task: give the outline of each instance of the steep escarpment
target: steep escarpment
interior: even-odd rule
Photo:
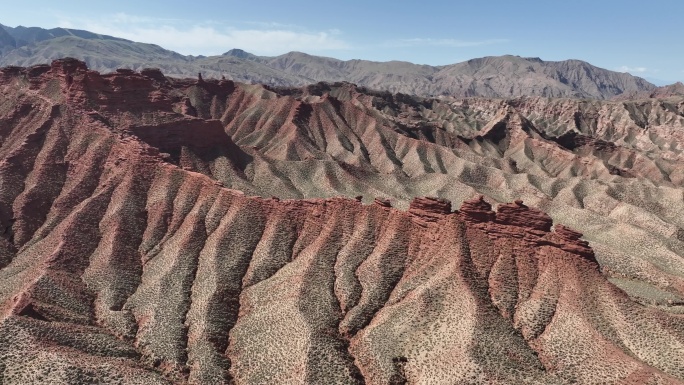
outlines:
[[[618,253],[629,266],[609,277],[625,287],[633,282],[663,291],[644,307],[608,280],[603,272],[614,254],[593,252],[575,224],[590,222],[609,233],[622,224],[667,239],[671,212],[637,205],[647,191],[656,194],[659,188],[631,184],[633,206],[612,207],[614,214],[596,219],[619,195],[625,176],[599,173],[601,161],[575,168],[574,183],[541,177],[569,158],[579,164],[594,155],[570,151],[505,100],[487,124],[479,124],[483,117],[460,107],[364,91],[348,85],[320,85],[300,90],[274,90],[239,83],[168,79],[153,71],[101,75],[67,59],[31,69],[11,68],[0,71],[0,378],[7,383],[315,383],[393,383],[682,383],[684,332],[677,302],[681,279],[676,259],[654,246],[650,257]],[[459,127],[427,123],[449,115],[447,109],[468,123]],[[612,245],[591,227],[582,230],[593,245]],[[670,195],[675,209],[678,185],[671,180],[658,194]],[[584,206],[573,206],[564,187],[581,195]],[[677,242],[660,245],[676,256]],[[505,204],[508,194],[524,199]],[[654,182],[645,175],[631,180]],[[482,189],[488,197],[471,198]],[[407,182],[403,190],[392,180]]]

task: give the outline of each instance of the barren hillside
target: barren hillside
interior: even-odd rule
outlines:
[[[679,98],[610,102],[536,98],[435,100],[372,91],[344,83],[280,89],[233,82],[166,78],[159,70],[121,71],[105,75],[86,69],[85,63],[66,58],[41,67],[0,69],[0,383],[222,383],[251,384],[294,383],[404,384],[499,383],[559,384],[684,383],[684,250],[683,147],[684,100]]]

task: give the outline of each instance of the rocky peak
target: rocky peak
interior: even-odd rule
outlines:
[[[659,98],[675,96],[680,95],[684,95],[684,84],[681,82],[677,82],[667,86],[660,87],[653,91],[650,97],[653,98]]]
[[[223,56],[230,56],[239,58],[244,59],[254,59],[258,58],[257,56],[253,54],[237,48],[234,48],[224,53],[223,52]]]
[[[501,107],[496,116],[486,125],[480,130],[477,136],[478,139],[490,141],[504,151],[511,145],[519,142],[531,137],[534,138],[542,138],[543,136],[539,130],[512,105],[506,105]]]

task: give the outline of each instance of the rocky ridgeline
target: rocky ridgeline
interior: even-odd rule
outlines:
[[[462,203],[459,213],[462,219],[469,223],[494,222],[496,214],[491,210],[492,206],[480,195],[477,199],[467,200]]]
[[[530,246],[535,247],[547,245],[559,248],[582,257],[591,261],[596,262],[593,250],[588,246],[588,242],[581,240],[583,234],[560,224],[556,225],[552,233],[553,222],[550,216],[540,210],[528,207],[520,199],[510,204],[500,204],[496,212],[492,211],[492,206],[484,200],[483,195],[472,200],[464,201],[458,213],[463,220],[485,230],[490,237],[494,239],[511,237],[516,238],[523,238]]]
[[[539,210],[531,208],[523,204],[523,200],[517,200],[511,204],[504,204],[499,206],[497,212],[495,220],[496,223],[504,225],[515,226],[532,230],[536,230],[544,232],[549,232],[553,224],[551,217]]]
[[[57,89],[48,89],[47,97],[53,97],[61,93],[74,103],[80,103],[100,112],[122,112],[137,113],[143,110],[154,111],[174,111],[197,117],[198,113],[190,98],[172,93],[174,87],[194,87],[201,93],[224,97],[235,90],[235,83],[230,80],[212,80],[174,79],[165,77],[159,68],[145,68],[138,72],[128,69],[117,69],[115,72],[104,74],[88,69],[85,62],[71,58],[66,58],[53,61],[50,65],[42,64],[26,68],[20,67],[10,67],[0,68],[0,82],[7,83],[17,79],[22,79],[30,84],[30,89],[37,90],[44,87],[51,80],[59,79],[61,87]]]
[[[416,197],[410,204],[408,211],[409,215],[418,223],[424,226],[428,223],[432,223],[436,222],[445,215],[451,213],[451,202],[447,200],[433,197]]]
[[[567,251],[591,260],[595,260],[594,251],[589,247],[589,243],[581,239],[583,234],[558,223],[555,227],[555,235],[561,240],[560,244],[560,248]]]
[[[438,222],[449,215],[457,215],[460,219],[485,231],[491,239],[519,238],[525,240],[529,247],[550,246],[555,247],[580,256],[591,261],[596,262],[594,254],[588,243],[580,238],[583,234],[560,224],[556,225],[552,232],[553,222],[550,216],[540,210],[526,206],[520,199],[512,203],[499,205],[496,212],[492,211],[492,205],[487,202],[482,195],[474,199],[464,201],[458,211],[452,213],[450,200],[431,197],[416,197],[410,204],[408,212],[412,220],[423,227],[427,227]],[[376,199],[376,204],[383,205],[389,202]]]

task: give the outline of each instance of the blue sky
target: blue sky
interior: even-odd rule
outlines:
[[[676,0],[658,1],[575,0],[571,1],[434,1],[430,2],[370,1],[263,1],[253,0],[231,1],[172,1],[118,0],[113,2],[32,0],[30,7],[13,0],[2,0],[0,23],[10,26],[70,27],[127,38],[132,40],[157,44],[184,54],[220,54],[232,48],[240,48],[259,55],[277,55],[293,50],[345,59],[363,59],[380,61],[401,60],[434,65],[448,64],[483,56],[508,54],[537,57],[548,60],[581,59],[601,67],[670,82],[684,79],[684,2]]]

